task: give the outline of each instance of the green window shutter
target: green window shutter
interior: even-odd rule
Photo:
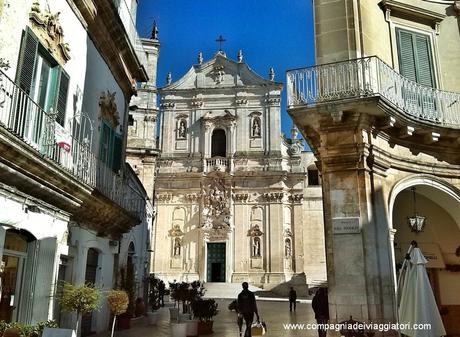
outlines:
[[[37,39],[33,33],[27,28],[23,33],[22,41],[21,46],[21,51],[19,57],[17,75],[17,83],[21,89],[22,89],[28,94],[30,94],[35,70],[36,57],[39,43]]]
[[[415,56],[412,39],[412,34],[409,32],[398,30],[397,38],[398,42],[398,51],[400,71],[401,75],[412,81],[416,81],[416,65]]]
[[[60,125],[64,126],[65,122],[65,115],[67,103],[67,99],[69,86],[69,78],[67,74],[61,69],[60,74],[58,92],[56,102],[55,111],[57,114],[56,120]]]
[[[110,148],[110,128],[107,124],[103,123],[102,126],[102,131],[100,137],[100,155],[99,153],[100,160],[107,164],[109,162],[108,159],[109,152]]]
[[[398,56],[399,58],[400,73],[408,79],[427,86],[434,86],[434,76],[431,53],[429,36],[412,32],[397,29]]]
[[[429,36],[419,35],[418,34],[414,36],[415,53],[417,66],[417,82],[423,85],[430,86],[434,86],[432,65],[431,62],[431,58]]]
[[[119,171],[121,167],[122,155],[122,144],[123,142],[121,136],[115,134],[114,141],[113,156],[113,160],[112,167],[115,172]]]

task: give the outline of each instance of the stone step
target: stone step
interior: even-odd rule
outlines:
[[[208,282],[204,284],[206,290],[204,298],[208,298],[231,299],[236,299],[238,295],[242,290],[242,286],[241,283],[212,282]],[[264,291],[260,288],[256,287],[252,285],[249,285],[249,290],[255,292]]]

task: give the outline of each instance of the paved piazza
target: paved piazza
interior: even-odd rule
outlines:
[[[261,300],[257,302],[261,318],[267,323],[267,330],[266,337],[278,337],[317,336],[316,331],[285,330],[282,323],[315,323],[314,314],[310,303],[298,303],[296,313],[289,313],[289,305],[287,301],[282,302]],[[115,337],[171,337],[169,318],[169,312],[168,308],[172,306],[172,303],[166,303],[166,306],[160,310],[161,316],[158,326],[148,326],[146,318],[133,321],[132,328],[128,330],[116,331]],[[236,323],[236,313],[228,310],[227,307],[231,300],[218,300],[219,308],[219,313],[214,320],[214,333],[208,336],[225,337],[238,337],[238,329]],[[107,332],[96,337],[109,337],[111,333]]]

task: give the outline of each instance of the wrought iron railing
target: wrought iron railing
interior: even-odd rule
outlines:
[[[132,9],[128,7],[128,5],[125,0],[113,0],[114,5],[117,9],[119,16],[123,24],[130,41],[137,56],[140,63],[145,67],[147,67],[147,58],[145,50],[143,46],[137,30],[133,16]]]
[[[63,169],[77,179],[97,189],[106,196],[128,211],[139,212],[131,206],[139,204],[133,199],[138,199],[142,203],[142,198],[134,195],[125,180],[125,169],[123,165],[119,173],[115,173],[108,165],[99,159],[91,150],[91,139],[77,139],[67,129],[68,135],[65,146],[59,146],[56,137],[56,128],[63,128],[56,121],[56,115],[45,111],[24,91],[15,84],[4,72],[0,70],[0,125],[29,145],[45,158],[53,161]]]
[[[291,70],[287,72],[287,100],[288,108],[294,108],[300,106],[313,106],[319,103],[324,103],[342,100],[379,96],[404,114],[419,121],[446,127],[460,128],[460,93],[444,91],[421,85],[406,78],[377,57],[375,56]]]

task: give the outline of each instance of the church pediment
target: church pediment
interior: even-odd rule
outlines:
[[[180,79],[163,88],[164,91],[171,90],[183,90],[201,88],[220,88],[240,86],[269,86],[282,88],[282,84],[277,82],[271,81],[260,76],[250,69],[245,63],[239,62],[229,59],[221,53],[217,53],[212,59],[204,63],[195,65]]]

